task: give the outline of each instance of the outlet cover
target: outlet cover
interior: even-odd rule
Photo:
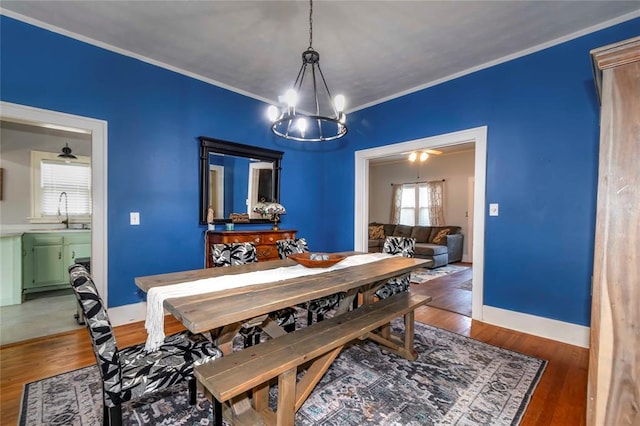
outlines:
[[[130,225],[140,225],[140,216],[139,212],[130,212]]]
[[[499,214],[499,204],[497,203],[491,203],[489,206],[489,215],[492,216],[498,216]]]

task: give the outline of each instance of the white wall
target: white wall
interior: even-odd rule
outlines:
[[[0,167],[4,168],[3,177],[3,199],[0,203],[0,226],[29,224],[28,218],[31,214],[31,159],[30,154],[31,150],[60,153],[63,146],[68,143],[74,155],[91,156],[91,135],[68,132],[16,123],[2,121],[0,128]]]
[[[445,179],[445,225],[460,226],[465,237],[463,255],[467,258],[471,250],[469,246],[467,213],[471,207],[467,205],[468,178],[474,176],[474,168],[475,150],[467,150],[461,152],[430,156],[425,163],[421,164],[418,172],[417,165],[406,160],[381,165],[371,164],[369,172],[370,191],[369,202],[369,222],[390,223],[392,189],[391,184]]]

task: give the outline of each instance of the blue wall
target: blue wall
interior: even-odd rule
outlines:
[[[5,101],[107,120],[109,128],[108,224],[109,242],[109,302],[112,307],[139,301],[133,279],[138,276],[198,268],[203,264],[202,228],[198,223],[198,136],[202,135],[284,151],[281,196],[288,213],[282,217],[282,228],[296,229],[310,241],[311,250],[344,250],[353,248],[354,151],[476,127],[488,125],[487,202],[500,202],[500,217],[486,217],[484,304],[583,325],[589,325],[590,285],[595,218],[598,142],[598,109],[588,50],[638,35],[639,18],[545,50],[349,115],[349,134],[339,142],[305,145],[273,137],[267,127],[264,104],[259,101],[2,16],[1,21],[1,99]],[[141,211],[141,226],[132,227],[128,224],[128,211]]]
[[[2,16],[0,23],[0,76],[0,97],[4,101],[100,119],[108,121],[108,266],[109,306],[118,306],[139,301],[134,281],[137,276],[200,268],[204,265],[203,226],[199,225],[198,209],[199,201],[198,183],[199,135],[280,150],[280,142],[269,130],[264,103],[185,76]],[[312,151],[291,149],[283,158],[282,202],[291,213],[282,217],[282,228],[297,230],[311,240],[318,249],[328,250],[320,228],[315,225],[321,213],[316,207],[321,194],[318,187],[306,190],[301,183],[316,181],[323,171]],[[141,226],[129,226],[129,211],[140,211]]]
[[[381,104],[350,115],[348,144],[331,158],[332,170],[340,170],[339,174],[326,175],[326,188],[336,187],[354,175],[353,151],[488,125],[486,202],[500,204],[500,216],[485,218],[485,249],[484,304],[495,307],[583,325],[590,324],[590,291],[593,262],[599,131],[599,108],[591,67],[589,51],[594,48],[640,35],[640,18],[590,35]],[[342,217],[353,217],[353,188],[344,188],[336,214]],[[345,221],[336,241],[336,248],[346,248],[351,244],[353,227],[351,222]]]

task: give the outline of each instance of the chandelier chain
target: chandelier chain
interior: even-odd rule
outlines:
[[[313,39],[312,32],[312,27],[313,21],[312,23],[313,4],[313,0],[310,0],[309,19],[309,49],[312,49],[312,37]]]

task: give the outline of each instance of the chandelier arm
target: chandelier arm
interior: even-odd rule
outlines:
[[[289,135],[291,127],[293,121],[290,117],[288,120],[288,123],[286,129],[285,137],[288,138],[289,138]],[[294,114],[295,116],[295,113]]]
[[[338,119],[340,118],[337,110],[334,104],[332,96],[325,79],[322,70],[321,70],[319,62],[318,63],[318,70],[320,74],[321,78],[326,90],[329,97],[330,103],[330,104],[335,115]]]
[[[313,89],[314,99],[316,110],[316,115],[320,115],[320,108],[318,96],[317,85],[316,77],[315,66],[312,66]]]
[[[294,89],[298,92],[299,92],[302,85],[302,80],[303,80],[306,67],[307,64],[303,61],[303,63],[300,69],[293,85]]]

